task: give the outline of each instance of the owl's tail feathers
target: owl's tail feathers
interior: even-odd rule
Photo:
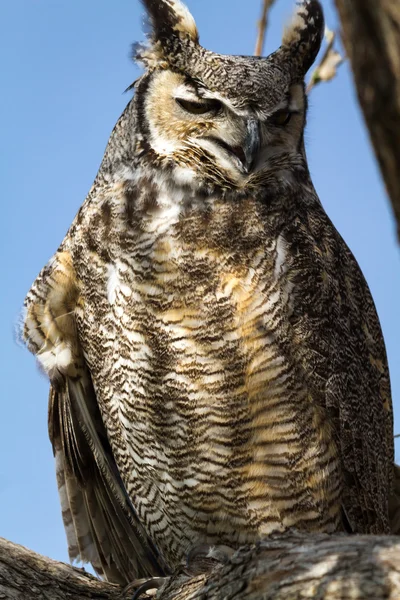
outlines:
[[[139,577],[159,576],[165,574],[161,559],[145,532],[128,498],[110,449],[90,379],[85,384],[66,378],[57,388],[51,387],[49,402],[49,431],[56,459],[57,480],[62,509],[62,514],[67,537],[70,559],[91,563],[98,574],[109,581],[124,585]]]
[[[75,477],[70,474],[65,462],[62,451],[56,449],[55,453],[57,481],[62,510],[62,515],[68,543],[68,551],[71,562],[91,563],[98,575],[114,582],[124,584],[126,579],[111,559],[111,548],[107,537],[102,536],[107,530],[103,514],[98,509],[95,498],[90,498],[91,494],[87,491],[83,492]]]
[[[389,500],[389,516],[391,529],[391,533],[400,535],[400,466],[394,464],[394,477],[392,494]]]

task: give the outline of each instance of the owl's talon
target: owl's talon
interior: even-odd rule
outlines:
[[[152,589],[160,589],[167,580],[167,578],[163,577],[155,577],[146,581],[140,585],[133,595],[132,600],[138,600],[142,594]]]
[[[189,551],[186,557],[186,566],[189,571],[194,573],[207,571],[214,567],[216,562],[222,565],[227,564],[235,551],[233,548],[223,545],[216,545],[204,543],[193,546]]]

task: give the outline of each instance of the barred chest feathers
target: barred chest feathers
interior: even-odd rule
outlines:
[[[233,203],[217,197],[205,197],[142,178],[133,183],[128,181],[102,198],[95,215],[81,222],[76,232],[79,251],[74,258],[80,273],[85,310],[78,318],[78,328],[93,378],[101,401],[102,415],[129,495],[137,501],[147,528],[172,561],[195,539],[210,542],[238,543],[287,526],[337,528],[339,516],[336,501],[339,488],[337,481],[338,462],[332,436],[323,437],[324,415],[312,404],[296,363],[286,350],[284,340],[290,338],[290,317],[296,294],[290,273],[292,261],[283,232],[270,233],[277,224],[272,205],[270,220],[261,202],[245,196]],[[89,357],[101,357],[108,347],[116,359],[91,362]],[[86,248],[93,251],[91,261],[82,261]],[[101,280],[97,293],[93,294],[93,282]],[[97,314],[98,326],[86,315]]]

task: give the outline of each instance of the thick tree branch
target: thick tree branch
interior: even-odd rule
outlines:
[[[255,546],[247,546],[240,549],[225,566],[216,566],[205,574],[197,574],[195,565],[191,567],[191,574],[184,569],[170,580],[160,595],[161,600],[211,600],[242,598],[240,600],[282,600],[302,598],[317,598],[321,600],[398,600],[400,596],[400,541],[399,537],[385,536],[311,535],[292,533],[272,537]],[[132,592],[126,594],[118,587],[99,581],[83,571],[45,558],[0,538],[0,599],[15,600],[106,600],[125,600],[132,597]]]
[[[263,52],[265,41],[266,31],[268,24],[268,15],[269,11],[273,4],[275,0],[263,0],[262,11],[260,20],[258,24],[258,32],[254,56],[261,56]]]
[[[351,62],[359,100],[363,111],[373,144],[392,204],[400,234],[400,4],[399,0],[336,0],[342,26],[342,35],[347,54]]]
[[[20,546],[0,538],[0,600],[11,600],[123,600],[132,598],[132,594],[126,595],[121,595],[121,589],[117,586],[100,581],[82,569],[77,569],[41,556]]]

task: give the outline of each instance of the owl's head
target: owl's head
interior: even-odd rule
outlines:
[[[299,5],[291,23],[285,30],[280,48],[266,58],[221,55],[208,51],[201,46],[195,21],[187,8],[178,0],[143,0],[151,25],[148,45],[135,48],[135,59],[145,65],[146,71],[136,85],[137,124],[139,128],[138,151],[143,160],[155,163],[161,170],[164,166],[177,183],[228,189],[242,189],[262,183],[269,171],[287,173],[291,166],[304,162],[303,137],[306,109],[304,78],[320,48],[324,24],[322,9],[318,0],[306,0]]]

